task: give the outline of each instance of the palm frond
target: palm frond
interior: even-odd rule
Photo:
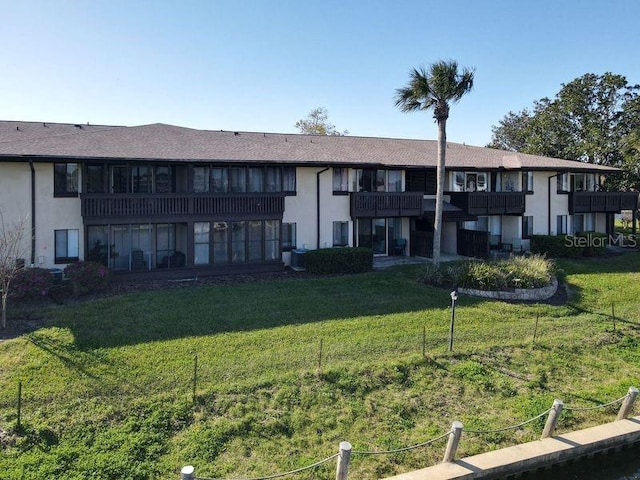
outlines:
[[[458,70],[458,63],[452,60],[446,61],[441,60],[427,67],[413,68],[409,75],[409,81],[406,87],[396,90],[395,104],[402,112],[409,112],[419,110],[428,110],[433,108],[436,118],[442,117],[448,117],[448,103],[458,101],[473,88],[474,73],[473,69],[464,68],[460,74]]]

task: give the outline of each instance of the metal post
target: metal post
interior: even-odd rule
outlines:
[[[458,421],[454,421],[452,424],[451,430],[442,463],[452,462],[454,460],[459,443],[463,428],[463,424]]]
[[[187,465],[189,466],[185,466],[181,469],[181,473],[180,480],[195,480],[194,466]]]
[[[197,380],[198,364],[198,357],[196,353],[194,356],[194,368],[193,372],[192,393],[192,402],[195,406],[196,402]]]
[[[454,324],[455,320],[455,309],[457,297],[457,291],[455,290],[450,293],[451,299],[451,319],[450,323],[449,342],[449,352],[453,351]]]
[[[351,453],[352,447],[350,443],[345,441],[342,441],[339,446],[339,454],[337,464],[336,476],[336,480],[347,480],[348,471]]]
[[[617,415],[616,420],[622,420],[627,418],[631,412],[635,401],[638,395],[639,391],[636,387],[630,387],[626,396]]]
[[[560,415],[562,411],[564,405],[561,400],[556,399],[553,404],[548,417],[541,438],[542,440],[551,436],[555,429]]]
[[[21,423],[21,416],[22,394],[22,381],[19,381],[18,387],[17,406],[17,419],[16,428],[18,432],[20,432],[22,428]]]

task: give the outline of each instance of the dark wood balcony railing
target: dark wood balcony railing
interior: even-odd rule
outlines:
[[[452,204],[462,209],[467,213],[473,215],[520,215],[524,214],[526,193],[522,192],[449,192]]]
[[[244,193],[242,194],[110,194],[81,194],[82,215],[85,219],[156,219],[160,221],[193,216],[211,215],[244,218],[281,218],[284,211],[284,193]]]
[[[569,213],[572,214],[597,212],[606,213],[618,213],[622,210],[636,210],[638,207],[638,192],[569,192]]]
[[[352,218],[364,218],[401,217],[420,216],[422,213],[422,208],[423,192],[360,192],[358,193],[351,193],[351,214]]]

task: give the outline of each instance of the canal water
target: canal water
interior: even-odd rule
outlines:
[[[640,480],[640,446],[636,446],[616,453],[598,455],[592,458],[579,459],[572,463],[567,465],[555,467],[545,471],[528,474],[522,477],[523,479],[540,480]]]

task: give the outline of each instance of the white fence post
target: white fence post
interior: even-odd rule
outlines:
[[[339,446],[339,452],[337,464],[336,476],[336,480],[347,480],[348,471],[351,453],[352,447],[350,443],[345,441],[342,441]]]
[[[560,415],[562,411],[564,405],[561,400],[555,399],[550,411],[542,434],[541,439],[547,438],[551,436],[555,429]]]
[[[443,463],[451,462],[454,460],[460,439],[462,432],[463,428],[463,424],[458,421],[453,421],[451,429],[442,464]]]
[[[623,402],[617,416],[616,420],[622,420],[627,418],[631,412],[635,401],[638,395],[639,391],[636,387],[630,387],[628,393]]]
[[[194,466],[187,465],[189,466],[184,466],[181,470],[181,475],[180,479],[183,480],[195,480]]]

